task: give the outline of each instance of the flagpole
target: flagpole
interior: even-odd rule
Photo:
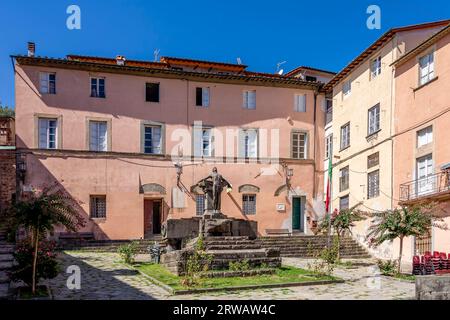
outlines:
[[[327,190],[326,213],[328,216],[328,220],[327,241],[327,248],[331,248],[331,209],[331,193],[332,187],[331,189],[332,179],[332,161],[331,154],[329,158],[328,173]]]

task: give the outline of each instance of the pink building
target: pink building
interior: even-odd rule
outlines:
[[[425,41],[394,62],[396,86],[395,111],[394,123],[395,127],[394,142],[394,198],[398,199],[398,203],[406,205],[435,202],[439,203],[443,211],[439,213],[444,217],[446,223],[450,227],[450,145],[449,141],[450,109],[450,92],[447,87],[450,80],[450,25],[425,40]],[[410,239],[404,242],[404,259],[410,261],[413,255],[422,254],[426,251],[435,251],[449,252],[450,244],[449,232],[433,227],[430,236],[417,239]]]
[[[160,233],[161,223],[167,219],[202,215],[205,197],[192,187],[215,167],[234,186],[231,192],[222,194],[222,211],[229,216],[257,220],[259,234],[265,234],[267,229],[287,229],[299,233],[310,233],[324,211],[323,194],[323,147],[325,115],[325,96],[319,91],[323,83],[317,80],[247,71],[244,65],[164,57],[158,62],[135,61],[119,56],[115,59],[68,55],[65,59],[35,57],[33,51],[27,56],[15,56],[16,129],[18,151],[26,155],[26,174],[22,183],[24,191],[53,182],[57,183],[81,203],[79,208],[85,215],[88,222],[83,232],[93,233],[97,239],[139,239]],[[326,77],[326,72],[320,71],[316,77]]]

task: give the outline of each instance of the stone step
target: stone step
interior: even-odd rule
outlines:
[[[244,244],[224,245],[209,245],[209,244],[205,246],[207,250],[237,250],[256,249],[260,249],[262,248],[261,245],[257,244]]]
[[[205,237],[204,240],[205,242],[210,241],[236,241],[249,240],[249,237],[247,236],[218,236],[216,237]]]
[[[207,253],[213,255],[215,260],[230,259],[236,259],[240,260],[256,258],[262,257],[266,257],[266,252],[263,250],[257,250],[225,250],[221,251],[213,250],[208,250]]]
[[[0,283],[0,300],[10,299],[11,297],[11,293],[9,283]]]
[[[2,270],[4,271],[0,271],[0,284],[5,283],[9,283],[10,281],[9,276],[6,270]]]
[[[13,259],[14,259],[12,254],[0,254],[0,262],[4,262],[13,261]]]
[[[0,271],[3,270],[8,270],[12,268],[13,264],[13,262],[11,261],[7,261],[5,262],[0,262]]]
[[[0,245],[0,254],[6,254],[13,253],[14,251],[14,246],[12,245]]]

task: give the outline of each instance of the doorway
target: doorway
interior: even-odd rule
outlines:
[[[305,197],[293,197],[292,200],[292,231],[299,232],[304,232],[304,221],[305,201]]]
[[[161,228],[162,220],[161,222],[162,212],[162,199],[144,199],[144,232],[145,238],[151,237],[153,235],[159,235],[161,232]]]

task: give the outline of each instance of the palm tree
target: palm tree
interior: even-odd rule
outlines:
[[[374,218],[368,232],[367,237],[369,244],[376,247],[387,241],[392,241],[398,238],[400,242],[397,273],[401,272],[401,264],[403,249],[403,241],[405,237],[413,236],[417,237],[429,234],[432,226],[442,229],[447,229],[446,225],[441,222],[444,220],[436,215],[437,207],[436,203],[422,206],[417,205],[409,207],[407,206],[402,206],[393,210],[389,210],[371,213]]]
[[[22,227],[30,232],[33,249],[34,249],[32,275],[32,293],[34,294],[36,290],[36,271],[39,243],[39,239],[54,231],[55,226],[63,226],[69,231],[75,231],[84,225],[84,219],[76,209],[75,201],[71,196],[59,189],[52,187],[44,187],[41,192],[34,191],[29,198],[17,202],[13,207],[10,222],[15,228]]]

